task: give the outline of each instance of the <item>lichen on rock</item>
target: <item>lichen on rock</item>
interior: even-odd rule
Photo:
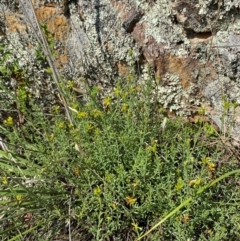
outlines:
[[[215,1],[215,0],[174,1],[162,0],[131,0],[127,1],[109,0],[83,1],[77,0],[73,1],[63,0],[34,0],[33,2],[39,22],[44,22],[55,38],[56,62],[63,76],[77,81],[82,77],[88,80],[89,85],[101,85],[106,91],[113,86],[118,76],[130,73],[128,67],[138,64],[140,69],[139,82],[147,77],[144,70],[149,63],[154,73],[154,78],[159,78],[163,81],[157,88],[158,100],[162,105],[180,115],[189,115],[189,109],[197,111],[200,105],[207,105],[215,109],[214,120],[221,121],[221,95],[226,96],[229,101],[239,103],[240,99],[239,89],[240,79],[239,48],[238,44],[240,40],[240,21],[239,12],[240,4],[238,0]],[[12,26],[7,28],[7,35],[14,31],[28,39],[29,50],[18,48],[25,53],[37,47],[30,35],[34,34],[26,17],[27,9],[23,10],[20,6],[26,4],[28,0],[22,0],[14,7],[7,1],[2,1],[1,6],[7,9],[9,22]],[[219,82],[222,86],[220,94],[219,89]],[[212,97],[214,91],[219,94]],[[134,55],[129,56],[130,49]],[[17,42],[21,40],[16,37]]]

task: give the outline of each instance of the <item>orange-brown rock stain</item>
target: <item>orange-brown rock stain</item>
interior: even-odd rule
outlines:
[[[12,14],[6,14],[5,17],[7,23],[8,29],[7,31],[12,32],[18,32],[20,33],[25,32],[27,27],[26,24],[23,23],[19,21],[19,19],[20,15],[16,13]]]
[[[64,15],[59,15],[56,8],[44,6],[38,9],[36,9],[36,15],[40,23],[45,23],[49,31],[54,34],[54,38],[57,40],[61,40],[59,41],[64,42],[66,41],[70,31],[70,27],[69,23],[67,19]]]

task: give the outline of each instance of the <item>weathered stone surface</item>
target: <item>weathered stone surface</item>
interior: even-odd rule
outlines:
[[[221,128],[223,128],[222,118],[224,101],[240,104],[240,5],[239,0],[181,0],[130,0],[126,1],[110,0],[81,1],[77,0],[50,0],[46,1],[34,0],[36,14],[40,22],[45,22],[48,28],[53,34],[56,41],[56,48],[58,52],[57,64],[65,76],[76,80],[83,76],[87,78],[91,84],[100,84],[105,88],[112,85],[118,74],[127,75],[132,71],[128,67],[134,62],[138,64],[140,72],[139,81],[143,81],[147,77],[147,64],[151,64],[156,78],[161,78],[159,86],[155,90],[158,95],[159,102],[166,108],[180,115],[193,115],[201,105],[207,106],[209,116]],[[19,0],[19,7],[13,6],[6,0],[1,3],[2,10],[4,9],[7,27],[6,32],[9,39],[14,34],[23,35],[27,42],[18,44],[36,47],[32,38],[27,37],[32,33],[30,23],[31,17],[28,7],[27,0]],[[228,118],[233,118],[235,124],[232,130],[234,136],[239,136],[240,122],[232,110],[229,110]],[[134,55],[129,55],[130,49]],[[20,42],[24,38],[18,38]],[[26,13],[30,14],[27,19]]]

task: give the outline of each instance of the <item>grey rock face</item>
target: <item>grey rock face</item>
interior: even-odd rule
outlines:
[[[143,82],[146,78],[147,64],[151,65],[156,78],[162,79],[154,91],[158,94],[158,100],[163,106],[179,115],[185,115],[194,114],[201,105],[211,106],[215,113],[207,113],[221,129],[223,125],[224,103],[240,104],[240,14],[240,2],[236,0],[181,0],[130,0],[126,1],[110,0],[81,1],[55,0],[44,1],[40,0],[34,0],[34,4],[39,21],[45,21],[47,26],[54,35],[56,42],[60,69],[63,75],[76,80],[80,77],[86,77],[91,85],[100,84],[104,88],[110,88],[119,74],[126,75],[130,73],[131,69],[127,70],[126,66],[130,66],[134,62],[138,64],[139,72],[139,82]],[[24,18],[26,27],[21,31],[17,28],[16,34],[22,35],[30,41],[31,26],[26,17],[26,13],[19,8],[10,6],[9,1],[1,2],[1,11],[14,14],[17,22]],[[234,136],[238,135],[240,123],[234,111],[230,108],[227,113],[234,125],[231,130]],[[9,38],[13,33],[9,25],[6,33]],[[27,0],[20,0],[21,5],[27,4]],[[24,47],[19,49],[24,54]],[[62,62],[64,55],[67,60]],[[129,55],[130,49],[133,54]]]

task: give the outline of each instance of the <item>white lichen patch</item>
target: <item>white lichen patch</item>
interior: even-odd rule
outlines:
[[[52,93],[53,86],[51,78],[42,68],[41,64],[38,63],[36,56],[37,43],[35,39],[31,37],[25,37],[28,35],[21,35],[16,32],[8,32],[4,38],[2,38],[2,43],[6,42],[5,43],[5,48],[2,53],[9,53],[5,61],[5,68],[12,72],[11,76],[6,76],[5,80],[1,83],[14,94],[15,94],[20,86],[19,83],[23,86],[28,94],[32,96],[32,98],[42,100],[38,103],[42,106],[48,103],[54,102],[54,97]],[[11,98],[9,95],[7,99]],[[28,48],[30,44],[31,48]]]
[[[172,11],[169,4],[169,1],[165,0],[158,0],[151,9],[150,8],[144,17],[143,17],[142,21],[146,21],[147,23],[147,27],[145,32],[146,36],[151,36],[159,43],[165,44],[167,49],[169,47],[170,49],[178,43],[181,42],[185,44],[185,45],[189,45],[189,40],[186,38],[182,28],[181,25],[174,24],[173,21]],[[182,50],[178,53],[176,50],[174,54],[177,55],[186,54],[189,52],[186,50],[180,49]]]
[[[156,91],[158,98],[159,104],[160,102],[163,106],[163,107],[172,111],[181,116],[182,115],[186,115],[190,114],[190,111],[187,111],[187,107],[188,103],[185,101],[188,99],[193,88],[189,88],[188,90],[184,90],[181,85],[181,82],[179,76],[173,74],[167,73],[166,73],[163,78],[160,84],[160,85],[157,86],[155,91]]]
[[[207,15],[209,14],[210,6],[214,4],[216,4],[221,11],[217,12],[215,13],[219,15],[218,18],[221,19],[226,13],[232,9],[237,8],[240,6],[239,0],[226,0],[222,1],[218,0],[219,1],[211,0],[199,0],[199,3],[195,6],[199,8],[199,14],[202,15]]]
[[[81,21],[78,14],[72,14],[71,16],[72,28],[72,32],[68,40],[69,48],[76,52],[71,58],[74,56],[73,62],[77,62],[81,65],[80,69],[83,75],[90,71],[92,76],[93,76],[101,82],[109,82],[108,78],[115,75],[115,63],[122,60],[128,61],[127,57],[130,49],[135,48],[135,52],[137,51],[131,34],[127,35],[122,26],[122,23],[118,16],[118,13],[114,11],[110,1],[105,0],[98,4],[95,2],[79,1],[78,5],[86,17],[84,21]],[[74,6],[70,10],[74,13]],[[78,72],[79,70],[79,64],[78,66]]]

